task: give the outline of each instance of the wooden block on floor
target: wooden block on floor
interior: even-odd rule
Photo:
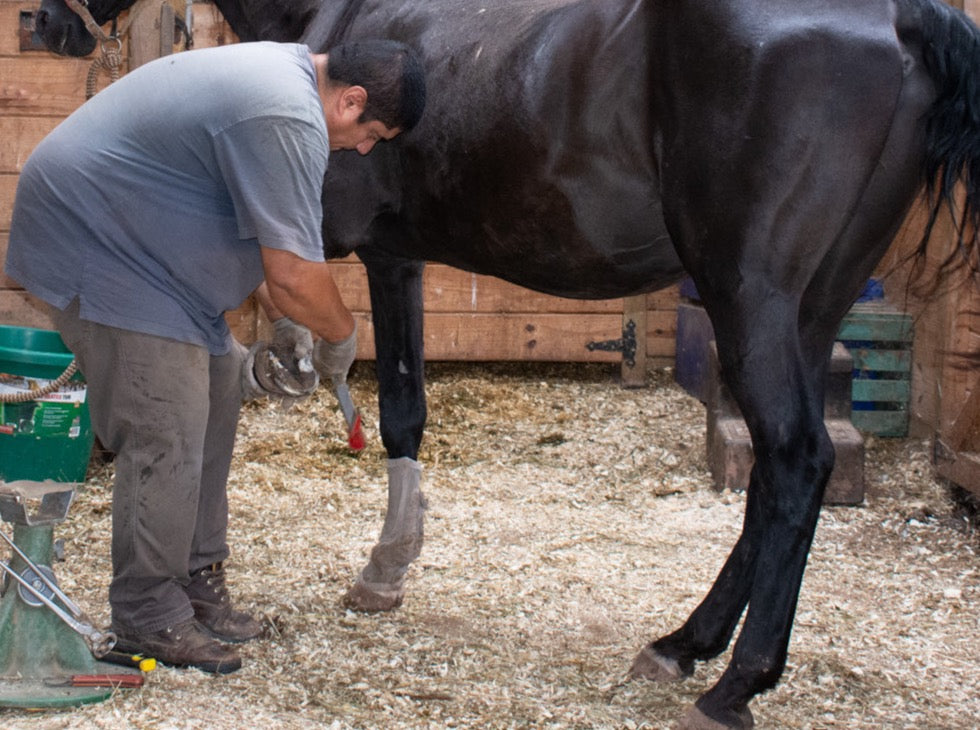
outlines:
[[[708,438],[709,447],[708,459],[715,489],[744,490],[748,485],[754,460],[749,432],[745,422],[739,417],[729,417],[716,418]],[[859,504],[864,498],[864,442],[860,433],[847,418],[830,418],[825,423],[834,446],[836,455],[835,467],[824,495],[824,504]]]
[[[835,449],[835,466],[824,496],[824,504],[860,504],[864,497],[864,440],[862,435],[848,418],[837,418],[824,421]]]
[[[826,384],[825,395],[825,418],[850,418],[852,411],[852,375],[854,364],[853,357],[844,345],[839,341],[834,343]]]
[[[751,469],[754,463],[751,440],[747,426],[741,418],[733,417],[724,417],[716,420],[709,426],[708,443],[708,462],[712,475],[714,488],[719,491],[726,489],[741,491],[748,487]]]

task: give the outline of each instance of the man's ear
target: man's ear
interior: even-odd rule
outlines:
[[[359,118],[364,111],[367,100],[367,91],[361,86],[357,85],[353,85],[345,88],[341,94],[340,99],[340,110],[343,115],[347,117]]]

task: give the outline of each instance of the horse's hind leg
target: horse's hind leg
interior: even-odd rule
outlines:
[[[759,512],[764,508],[764,502],[756,496],[757,490],[749,489],[747,493],[746,512],[742,532],[709,592],[682,627],[644,647],[636,658],[630,670],[630,676],[661,681],[680,679],[693,673],[695,661],[704,661],[715,657],[723,652],[729,644],[738,621],[748,602],[758,547],[749,526],[764,523],[767,517]]]
[[[744,348],[731,343],[724,366],[729,368],[728,385],[739,392],[738,399],[752,434],[756,462],[750,478],[743,533],[707,597],[680,630],[652,644],[652,650],[669,657],[685,650],[692,660],[712,657],[722,650],[722,637],[730,637],[747,601],[749,609],[729,665],[715,686],[701,697],[681,728],[696,730],[719,727],[746,728],[754,724],[747,703],[755,695],[774,686],[784,668],[799,591],[824,492],[833,464],[833,448],[823,424],[823,384],[838,324],[893,237],[916,186],[917,161],[905,151],[911,130],[907,127],[895,130],[880,166],[861,197],[861,204],[832,250],[825,255],[796,308],[795,332],[762,331],[777,320],[758,317],[764,328],[752,326],[744,334]],[[719,314],[717,328],[725,333],[739,317],[735,309],[731,321]],[[760,367],[771,373],[781,370],[786,377],[760,377],[752,371]],[[798,348],[772,347],[779,341],[798,343]],[[719,350],[726,348],[724,335],[719,340]]]
[[[746,702],[752,695],[775,682],[781,672],[797,596],[824,488],[833,464],[833,449],[823,424],[823,369],[812,372],[799,345],[796,302],[782,299],[760,279],[740,300],[720,308],[713,321],[725,379],[741,407],[753,438],[756,461],[751,474],[742,533],[707,596],[679,630],[652,643],[637,657],[634,674],[668,676],[670,672],[691,673],[694,661],[710,659],[725,651],[746,605],[754,598],[743,636],[752,636],[752,621],[767,647],[759,647],[740,665],[753,684],[720,714],[730,717],[731,728],[745,724]],[[772,647],[781,647],[770,657]],[[829,354],[829,346],[819,348]]]
[[[883,251],[915,187],[914,124],[921,108],[910,114],[901,76],[902,62],[884,38],[856,47],[846,34],[805,45],[797,38],[783,49],[776,42],[761,47],[769,56],[759,58],[752,95],[718,107],[690,105],[700,116],[680,119],[664,151],[664,209],[671,234],[713,321],[724,380],[737,401],[751,433],[755,458],[742,534],[709,594],[679,630],[649,645],[637,664],[682,672],[723,650],[748,606],[731,661],[717,684],[700,698],[682,728],[745,728],[753,725],[748,703],[755,695],[775,685],[784,668],[799,591],[824,492],[835,458],[823,421],[824,379],[837,324]],[[835,87],[834,105],[821,107],[798,90]],[[691,98],[699,98],[710,79],[701,79]],[[703,176],[709,169],[729,171],[727,175]],[[682,96],[686,90],[673,82],[672,93]],[[722,69],[705,70],[723,77]]]

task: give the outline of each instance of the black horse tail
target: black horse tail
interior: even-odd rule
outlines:
[[[942,209],[948,208],[953,218],[956,234],[955,246],[940,268],[940,274],[947,274],[965,265],[974,277],[980,270],[980,135],[980,31],[964,13],[936,0],[898,0],[902,30],[918,36],[923,63],[936,88],[937,95],[926,117],[926,151],[923,171],[930,214],[924,234],[915,256],[919,267],[924,263],[925,253],[933,228]],[[963,183],[965,194],[962,210],[957,211],[957,185]]]

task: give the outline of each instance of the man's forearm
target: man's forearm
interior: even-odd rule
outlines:
[[[270,319],[286,316],[295,321],[308,327],[318,336],[330,342],[338,342],[348,337],[354,330],[354,319],[344,303],[334,280],[326,264],[306,261],[286,252],[262,248],[267,281],[255,293]]]

